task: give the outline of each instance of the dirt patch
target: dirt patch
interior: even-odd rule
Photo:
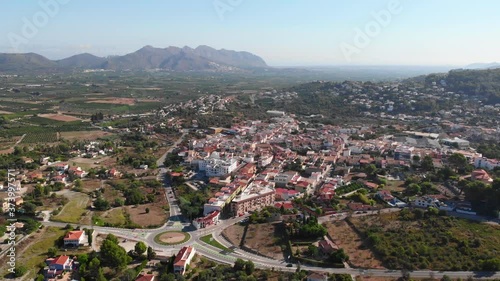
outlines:
[[[228,241],[232,244],[236,246],[239,246],[243,237],[244,230],[244,226],[238,224],[234,224],[225,229],[224,228],[223,234]]]
[[[384,268],[379,260],[375,258],[374,254],[365,246],[361,237],[343,220],[341,221],[329,222],[325,224],[327,228],[328,232],[334,243],[338,245],[341,249],[342,247],[348,255],[351,264],[356,267],[373,268]]]
[[[0,114],[14,114],[12,112],[0,110]]]
[[[135,103],[135,99],[129,98],[108,98],[104,99],[91,99],[85,103],[102,103],[111,104],[130,105],[134,105]]]
[[[250,224],[248,227],[244,242],[244,246],[249,248],[261,254],[271,258],[278,259],[283,259],[283,253],[279,244],[279,240],[283,237],[285,229],[282,223],[265,223],[263,224]]]
[[[75,139],[82,140],[95,140],[99,138],[111,135],[113,135],[113,133],[104,131],[96,130],[92,131],[77,131],[61,132],[61,137],[66,140],[77,140]]]
[[[186,234],[181,232],[166,232],[162,234],[161,234],[158,239],[160,241],[167,244],[176,244],[181,242],[186,239]]]
[[[67,122],[76,121],[80,121],[81,119],[76,117],[67,115],[59,114],[39,114],[38,116],[40,117],[58,121]]]
[[[160,205],[153,203],[149,203],[151,204],[146,204],[135,207],[136,206],[126,206],[127,211],[130,215],[130,218],[132,222],[141,226],[141,227],[156,226],[160,226],[164,224],[167,219],[167,215],[164,209]],[[149,213],[146,213],[146,208],[149,208]]]

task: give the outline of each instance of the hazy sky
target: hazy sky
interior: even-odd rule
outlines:
[[[324,65],[367,64],[434,65],[465,65],[470,63],[500,61],[500,1],[496,0],[395,0],[197,0],[159,1],[105,0],[42,0],[36,1],[2,0],[0,6],[0,52],[36,52],[52,59],[58,59],[82,52],[87,52],[101,56],[124,54],[132,52],[147,44],[155,47],[208,45],[218,49],[222,48],[249,51],[261,56],[269,65]],[[49,8],[44,8],[44,3],[50,3]]]

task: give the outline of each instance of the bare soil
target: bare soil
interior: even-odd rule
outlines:
[[[344,250],[349,256],[350,264],[355,267],[374,268],[383,268],[381,261],[377,259],[372,252],[368,248],[363,245],[363,240],[347,222],[343,220],[339,221],[329,222],[325,224],[327,228],[328,232],[334,243]]]

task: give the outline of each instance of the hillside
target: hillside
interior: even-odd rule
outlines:
[[[91,54],[87,53],[86,53],[76,55],[57,61],[56,62],[59,67],[68,68],[100,68],[102,65],[106,60],[105,58],[95,56]]]
[[[500,69],[470,70],[453,70],[445,74],[433,74],[425,76],[424,82],[426,86],[431,86],[432,82],[436,82],[447,91],[450,91],[467,95],[473,97],[479,97],[484,100],[486,104],[493,104],[500,103]]]
[[[160,69],[179,71],[230,70],[260,68],[268,67],[264,60],[258,56],[247,52],[241,52],[223,49],[217,50],[207,46],[200,46],[195,49],[186,46],[182,48],[177,47],[157,48],[150,46],[146,46],[134,52],[121,56],[115,56],[107,58],[98,57],[87,53],[75,55],[68,58],[55,61],[50,60],[40,55],[32,53],[26,54],[0,54],[0,71],[11,72],[37,70],[57,70],[62,71],[67,69],[82,68],[99,68],[117,70],[137,70]]]
[[[24,71],[42,69],[53,69],[58,67],[57,63],[46,58],[40,55],[34,53],[18,54],[10,54],[0,53],[0,71],[4,71],[8,72],[15,71]]]

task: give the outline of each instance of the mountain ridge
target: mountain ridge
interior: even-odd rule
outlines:
[[[51,60],[41,55],[33,53],[0,53],[0,71],[19,71],[51,69],[57,70],[70,69],[99,69],[122,70],[138,70],[161,69],[176,71],[232,70],[254,68],[268,68],[267,63],[260,57],[247,51],[238,51],[222,49],[218,50],[205,45],[201,45],[193,49],[187,46],[182,47],[171,46],[164,48],[157,48],[150,45],[146,45],[137,51],[120,56],[99,57],[88,53],[77,54],[60,60]]]

